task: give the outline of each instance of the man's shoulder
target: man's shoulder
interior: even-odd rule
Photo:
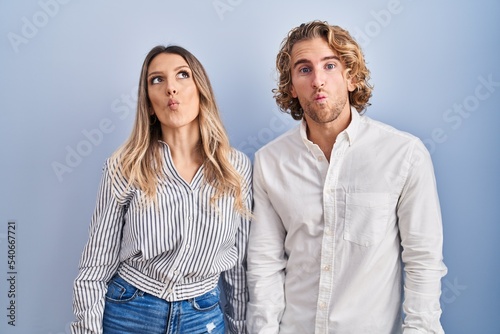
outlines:
[[[409,132],[398,129],[393,126],[381,121],[375,120],[366,116],[362,116],[361,120],[360,137],[363,137],[362,141],[367,141],[371,143],[377,142],[380,146],[385,148],[386,151],[390,151],[391,148],[395,150],[395,155],[397,151],[400,153],[407,152],[421,152],[421,154],[428,155],[429,153],[423,141],[417,136]]]
[[[419,139],[418,137],[408,132],[399,129],[391,125],[381,121],[377,120],[365,115],[363,115],[360,120],[362,126],[367,128],[364,130],[371,131],[378,131],[381,135],[389,137],[397,138],[401,140],[414,141]]]
[[[296,141],[300,141],[300,124],[298,124],[293,127],[277,137],[266,144],[256,151],[256,155],[260,155],[273,154],[277,152],[281,152],[291,146],[296,146]]]

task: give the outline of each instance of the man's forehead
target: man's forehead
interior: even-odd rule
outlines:
[[[291,53],[291,66],[294,67],[299,64],[306,63],[313,63],[331,60],[340,60],[338,56],[336,51],[331,48],[327,42],[319,38],[315,40],[308,39],[297,42],[293,47]]]
[[[323,39],[318,37],[318,38],[309,39],[305,39],[297,42],[293,45],[291,52],[291,59],[298,58],[322,58],[334,56],[338,56],[337,52]]]

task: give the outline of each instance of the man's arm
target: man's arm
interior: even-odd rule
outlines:
[[[286,266],[286,261],[284,249],[284,244],[286,233],[285,229],[268,196],[267,189],[269,185],[265,178],[265,174],[260,163],[260,156],[256,153],[253,175],[254,201],[254,219],[251,224],[247,259],[248,267],[247,276],[250,299],[247,310],[247,328],[249,334],[278,333],[280,321],[285,307],[284,290],[284,270]]]
[[[417,140],[412,151],[409,156],[409,173],[402,192],[398,206],[398,215],[405,275],[404,292],[405,296],[403,306],[405,317],[403,326],[404,334],[433,333],[444,333],[440,323],[441,308],[439,300],[441,292],[441,278],[446,274],[447,270],[443,262],[442,251],[443,237],[441,215],[432,162],[429,154],[422,142]]]

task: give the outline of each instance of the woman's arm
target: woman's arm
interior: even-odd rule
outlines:
[[[89,238],[82,254],[77,277],[74,283],[74,293],[73,308],[77,320],[72,323],[71,329],[73,334],[94,333],[102,333],[102,321],[108,280],[113,276],[119,264],[119,253],[124,214],[125,210],[123,205],[119,203],[113,193],[113,187],[112,176],[107,162],[103,169],[103,174],[99,188],[95,210],[91,220],[89,232]]]

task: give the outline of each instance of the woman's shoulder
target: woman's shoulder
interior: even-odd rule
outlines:
[[[121,155],[116,152],[110,156],[106,159],[103,165],[103,171],[104,173],[112,175],[123,176],[122,172],[121,163]]]
[[[252,165],[250,158],[244,153],[232,147],[230,151],[229,158],[229,159],[231,163],[238,171],[243,172],[244,172],[251,169]]]
[[[103,175],[104,179],[111,183],[116,193],[120,193],[122,194],[130,192],[134,187],[128,181],[123,172],[121,154],[113,154],[105,160],[103,167]]]

